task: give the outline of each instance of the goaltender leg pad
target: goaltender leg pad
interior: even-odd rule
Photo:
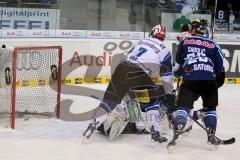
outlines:
[[[118,105],[117,106],[109,115],[105,122],[103,123],[104,127],[104,132],[109,135],[109,140],[113,140],[121,134],[125,128],[128,123],[129,122],[128,117],[123,105],[126,103],[122,103]],[[109,134],[107,133],[109,130]]]
[[[128,120],[116,119],[117,120],[113,121],[110,131],[109,136],[109,140],[113,140],[120,136],[120,135],[123,131],[127,125],[128,124]]]
[[[134,99],[133,99],[129,101],[127,101],[127,105],[126,109],[128,114],[129,120],[131,123],[134,123],[142,120],[141,110],[138,100]]]

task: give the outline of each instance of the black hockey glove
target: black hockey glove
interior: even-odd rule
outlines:
[[[224,83],[225,77],[225,71],[224,71],[220,72],[220,73],[216,75],[216,82],[219,89]]]

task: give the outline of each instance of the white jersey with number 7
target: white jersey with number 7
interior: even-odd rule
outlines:
[[[172,54],[170,50],[159,40],[155,38],[147,38],[145,39],[139,40],[135,45],[129,52],[127,56],[127,60],[131,62],[136,64],[142,68],[150,74],[160,69],[160,66],[168,67],[168,72],[163,73],[161,73],[165,75],[173,73],[172,72]]]

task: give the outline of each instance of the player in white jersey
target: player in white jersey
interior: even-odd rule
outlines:
[[[120,105],[123,99],[131,90],[142,89],[147,89],[150,101],[150,105],[146,105],[144,109],[150,117],[148,120],[150,124],[152,135],[152,139],[158,141],[162,141],[161,137],[159,133],[160,127],[159,123],[156,122],[159,115],[159,101],[165,102],[168,98],[167,93],[172,93],[173,89],[172,55],[171,51],[162,43],[165,40],[166,28],[160,25],[156,25],[151,31],[148,38],[143,39],[138,41],[135,45],[129,52],[126,59],[121,62],[116,68],[111,78],[111,80],[104,95],[103,99],[99,105],[96,109],[92,117],[92,121],[86,130],[83,134],[84,137],[89,138],[98,126],[104,122],[107,118],[110,113],[114,110],[116,106]],[[163,85],[157,85],[152,81],[151,76],[156,76],[157,74],[161,76],[163,80]],[[167,141],[164,138],[163,141]]]

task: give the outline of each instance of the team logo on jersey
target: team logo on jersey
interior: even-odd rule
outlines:
[[[209,48],[215,48],[215,44],[214,43],[210,43],[206,41],[197,40],[193,39],[185,39],[184,41],[184,45],[191,44],[193,44],[203,46]]]

